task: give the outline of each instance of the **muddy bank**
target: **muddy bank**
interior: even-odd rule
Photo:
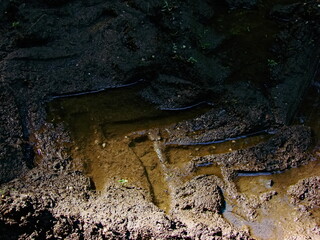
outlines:
[[[101,237],[119,239],[125,238],[130,239],[157,239],[176,238],[189,239],[213,236],[240,239],[249,239],[247,232],[234,230],[218,213],[221,209],[223,202],[221,193],[215,185],[211,186],[212,191],[217,193],[218,200],[213,196],[207,195],[214,203],[206,202],[196,204],[200,210],[208,208],[209,217],[214,216],[219,222],[213,224],[208,222],[200,225],[197,221],[184,223],[185,218],[179,220],[175,217],[170,217],[152,203],[144,189],[136,187],[134,183],[124,184],[118,182],[107,184],[104,190],[104,194],[96,195],[91,182],[79,172],[74,171],[70,169],[70,162],[61,147],[45,155],[42,164],[27,173],[22,182],[19,178],[3,186],[1,200],[1,236],[7,239],[26,238],[46,238],[93,239]],[[50,146],[52,138],[56,139],[60,136],[62,140],[66,140],[58,129],[53,128],[47,132],[42,140],[43,145]],[[193,201],[197,202],[195,193]],[[206,190],[202,191],[206,195]]]
[[[26,170],[26,166],[27,162],[24,156],[26,156],[25,152],[27,143],[24,142],[29,140],[24,137],[19,109],[11,92],[14,91],[4,84],[1,84],[0,107],[1,114],[0,121],[1,126],[0,135],[1,146],[0,163],[1,167],[0,182],[4,182],[14,178],[19,175]]]
[[[296,205],[300,207],[305,210],[309,210],[320,207],[319,206],[319,177],[311,177],[313,178],[304,179],[300,181],[295,185],[291,186],[288,190],[289,193],[291,197],[291,201]],[[301,204],[305,206],[305,208],[300,205],[298,204]]]
[[[309,151],[316,144],[313,129],[303,126],[285,126],[292,122],[305,91],[312,83],[316,83],[319,58],[319,7],[317,2],[281,4],[252,1],[231,1],[212,3],[208,1],[107,1],[28,1],[16,0],[0,2],[0,81],[1,85],[0,102],[0,180],[1,184],[0,235],[3,239],[213,239],[241,239],[264,238],[263,234],[256,234],[248,221],[258,221],[261,208],[278,195],[275,190],[264,191],[259,198],[248,197],[237,189],[236,178],[240,173],[247,174],[282,170],[306,164],[315,158]],[[88,126],[88,135],[81,135],[80,147],[66,121],[48,123],[47,101],[131,85],[136,83],[142,85],[135,92],[136,96],[154,107],[145,114],[146,104],[127,105],[125,111],[131,113],[130,106],[134,106],[133,118],[116,112],[119,105],[109,108],[120,119],[107,121],[103,117],[90,126],[90,118],[80,124]],[[317,178],[298,181],[289,191],[293,204],[308,208],[318,207]],[[206,106],[206,110],[197,115],[172,121],[155,123],[160,110],[175,111],[187,109],[193,106]],[[285,237],[298,236],[306,239],[319,237],[319,232],[312,222],[304,225],[303,218],[297,220],[299,229],[289,229]],[[229,203],[237,205],[240,210],[234,211],[246,219],[247,226],[234,224],[224,213],[229,211]],[[79,166],[97,156],[102,156],[95,167],[97,172],[105,178],[100,186],[88,168]],[[263,134],[267,136],[232,149],[236,140]],[[84,111],[91,118],[88,110],[73,108],[75,118],[82,120]],[[229,142],[222,150],[215,150],[221,142]],[[208,144],[206,148],[188,148]],[[207,163],[213,168],[201,170]],[[133,121],[136,125],[134,129],[129,129]],[[128,178],[130,172],[134,172],[134,178]],[[152,123],[142,126],[146,119]],[[109,173],[105,174],[106,162]],[[105,112],[97,110],[94,115]],[[258,14],[264,18],[255,19]],[[264,25],[268,31],[262,31]]]
[[[204,162],[208,163],[211,162],[221,165],[230,171],[235,171],[256,172],[263,171],[268,172],[285,170],[291,167],[296,167],[308,163],[311,157],[307,149],[311,147],[311,133],[310,128],[298,126],[294,126],[287,128],[279,129],[278,132],[267,141],[259,144],[251,148],[239,150],[224,154],[208,156],[195,161],[196,166]]]

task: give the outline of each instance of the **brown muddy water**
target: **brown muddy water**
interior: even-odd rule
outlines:
[[[269,135],[263,134],[213,144],[184,146],[165,144],[165,136],[159,135],[159,130],[182,121],[194,118],[209,110],[211,106],[203,105],[184,111],[162,111],[145,102],[136,94],[139,86],[107,90],[99,93],[56,99],[48,104],[48,122],[61,123],[70,131],[73,142],[70,146],[74,168],[85,172],[94,182],[97,192],[103,193],[105,185],[112,182],[121,186],[140,188],[144,190],[151,201],[160,208],[169,214],[170,210],[170,193],[172,184],[181,184],[199,175],[215,175],[223,179],[223,175],[219,167],[215,164],[198,166],[196,171],[189,171],[190,161],[195,158],[208,155],[228,152],[253,146],[268,139]],[[278,192],[267,204],[258,211],[258,219],[253,222],[245,218],[235,202],[226,198],[227,204],[223,215],[230,223],[239,228],[248,227],[257,239],[283,239],[287,230],[294,230],[298,231],[301,227],[297,220],[300,216],[298,211],[291,205],[286,192],[288,187],[296,183],[301,179],[313,176],[320,176],[320,104],[319,89],[314,84],[306,96],[296,116],[294,123],[304,124],[312,128],[315,139],[315,145],[312,150],[315,160],[308,165],[274,174],[239,175],[236,180],[236,184],[238,191],[249,199],[258,198],[262,194],[272,190]],[[275,23],[266,17],[268,8],[275,1],[264,1],[265,5],[260,7],[259,11],[245,10],[234,11],[228,14],[224,13],[218,16],[213,23],[222,32],[230,36],[229,40],[223,45],[219,51],[225,58],[231,68],[235,70],[229,81],[248,81],[263,91],[273,84],[269,82],[268,73],[268,64],[277,64],[277,59],[270,53],[269,49],[279,28]],[[315,210],[307,220],[311,222],[314,217],[319,225],[319,218],[320,214],[319,210]]]
[[[58,98],[48,104],[48,121],[56,123],[63,123],[70,132],[73,142],[69,148],[73,159],[74,168],[83,171],[92,178],[97,191],[103,192],[106,183],[113,182],[128,187],[138,187],[147,191],[151,200],[161,209],[169,212],[170,200],[170,185],[174,182],[184,182],[198,175],[205,174],[212,174],[222,177],[219,167],[212,165],[197,166],[197,170],[191,173],[187,170],[193,158],[209,155],[228,152],[252,146],[269,138],[263,133],[246,138],[234,139],[220,143],[186,146],[166,144],[164,139],[159,134],[159,129],[163,129],[167,126],[186,120],[194,118],[210,110],[210,106],[204,105],[183,111],[163,111],[158,109],[142,100],[137,94],[137,86],[123,88],[111,89],[100,93],[64,98]]]
[[[299,212],[293,207],[287,194],[288,187],[297,183],[299,180],[315,176],[320,176],[320,94],[319,81],[310,87],[310,88],[301,104],[300,108],[295,117],[294,123],[299,124],[303,124],[311,127],[314,135],[314,145],[311,150],[314,160],[307,165],[287,170],[281,173],[273,174],[263,174],[243,175],[238,177],[236,183],[239,192],[243,194],[249,199],[255,198],[268,191],[275,191],[278,193],[269,201],[268,206],[259,210],[259,216],[257,221],[253,222],[248,221],[245,217],[241,216],[241,210],[237,208],[236,203],[234,206],[230,201],[227,205],[224,215],[231,223],[238,227],[249,226],[254,236],[260,239],[284,239],[288,231],[299,231],[302,227],[298,219],[303,218]],[[311,212],[311,216],[304,219],[304,224],[313,224],[320,225],[320,209],[315,209]]]
[[[84,171],[91,177],[98,192],[103,191],[105,184],[111,181],[129,187],[133,186],[144,189],[149,193],[150,198],[156,205],[165,210],[169,210],[169,188],[165,178],[171,174],[159,157],[155,144],[150,139],[155,129],[196,117],[196,116],[209,110],[211,108],[204,105],[184,111],[162,111],[142,100],[137,94],[139,86],[128,87],[108,90],[100,93],[57,99],[49,103],[48,110],[48,121],[56,123],[63,122],[69,131],[74,142],[70,150],[74,160],[74,168]]]
[[[98,192],[103,192],[105,184],[112,182],[127,187],[134,187],[143,189],[155,204],[169,214],[170,210],[170,191],[173,184],[181,184],[199,175],[215,175],[223,179],[223,175],[217,165],[204,164],[197,167],[195,171],[189,171],[190,162],[195,158],[208,155],[223,153],[250,147],[267,140],[270,136],[262,133],[253,136],[217,143],[202,145],[179,145],[165,144],[165,140],[159,133],[159,129],[164,129],[168,126],[189,119],[194,118],[209,110],[210,106],[205,105],[186,111],[162,111],[145,102],[136,94],[137,86],[118,89],[111,89],[101,93],[57,99],[49,103],[48,110],[48,120],[55,123],[63,123],[70,132],[73,140],[70,150],[74,161],[74,168],[86,172],[92,179]],[[236,183],[239,193],[243,194],[249,199],[258,197],[265,192],[273,190],[278,193],[268,203],[268,207],[258,210],[259,216],[256,221],[251,222],[242,215],[241,210],[237,208],[237,204],[226,198],[227,206],[223,216],[232,224],[240,228],[245,226],[249,227],[255,237],[259,239],[282,239],[287,229],[299,229],[300,225],[297,221],[300,213],[291,205],[286,193],[289,186],[295,184],[301,179],[313,176],[320,176],[320,146],[319,142],[320,136],[319,118],[320,100],[318,89],[313,86],[303,102],[294,122],[304,124],[312,127],[315,136],[315,145],[313,151],[316,160],[307,165],[275,174],[239,174]],[[311,218],[320,214],[316,209]],[[320,225],[320,220],[316,220]]]
[[[315,160],[309,164],[298,168],[290,169],[284,172],[276,174],[261,173],[254,175],[239,175],[236,180],[236,184],[239,192],[249,198],[256,198],[268,191],[276,191],[277,195],[270,200],[267,208],[260,209],[257,221],[251,222],[244,217],[241,211],[233,201],[227,199],[226,209],[223,214],[228,221],[239,228],[246,226],[250,229],[254,236],[259,239],[284,239],[285,233],[295,229],[302,229],[298,222],[299,214],[290,203],[286,193],[289,186],[295,184],[302,179],[314,176],[320,176],[320,89],[318,80],[307,92],[299,110],[292,124],[303,124],[311,127],[314,135],[314,146],[311,150]],[[274,21],[269,17],[271,7],[277,4],[289,4],[294,2],[290,0],[277,1],[271,0],[266,0],[261,2],[258,9],[248,10],[238,10],[229,12],[221,11],[215,19],[212,25],[219,31],[230,37],[223,44],[217,54],[221,53],[222,57],[234,71],[228,79],[229,83],[240,81],[247,81],[261,91],[267,96],[270,88],[275,84],[270,79],[268,69],[273,65],[277,65],[279,60],[277,57],[270,49],[275,40],[275,36],[281,28],[281,24]],[[317,224],[320,225],[320,209],[313,211],[310,220],[306,220],[307,225],[314,218]]]

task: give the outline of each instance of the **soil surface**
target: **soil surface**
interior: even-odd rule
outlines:
[[[319,114],[320,6],[318,1],[226,0],[213,1],[93,0],[1,0],[0,8],[0,239],[273,239],[320,239],[320,220]],[[304,175],[295,174],[279,187],[283,175],[295,170],[309,173]],[[258,176],[251,189],[247,178]]]

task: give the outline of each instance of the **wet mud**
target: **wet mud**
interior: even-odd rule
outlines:
[[[133,0],[127,1],[87,1],[5,0],[0,2],[0,125],[0,239],[319,239],[319,186],[319,65],[320,7],[316,1],[305,2],[264,0],[260,1],[156,1]]]

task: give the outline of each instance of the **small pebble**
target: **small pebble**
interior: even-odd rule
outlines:
[[[267,188],[271,188],[272,187],[274,183],[272,179],[268,180],[266,180],[266,184],[265,184]]]

